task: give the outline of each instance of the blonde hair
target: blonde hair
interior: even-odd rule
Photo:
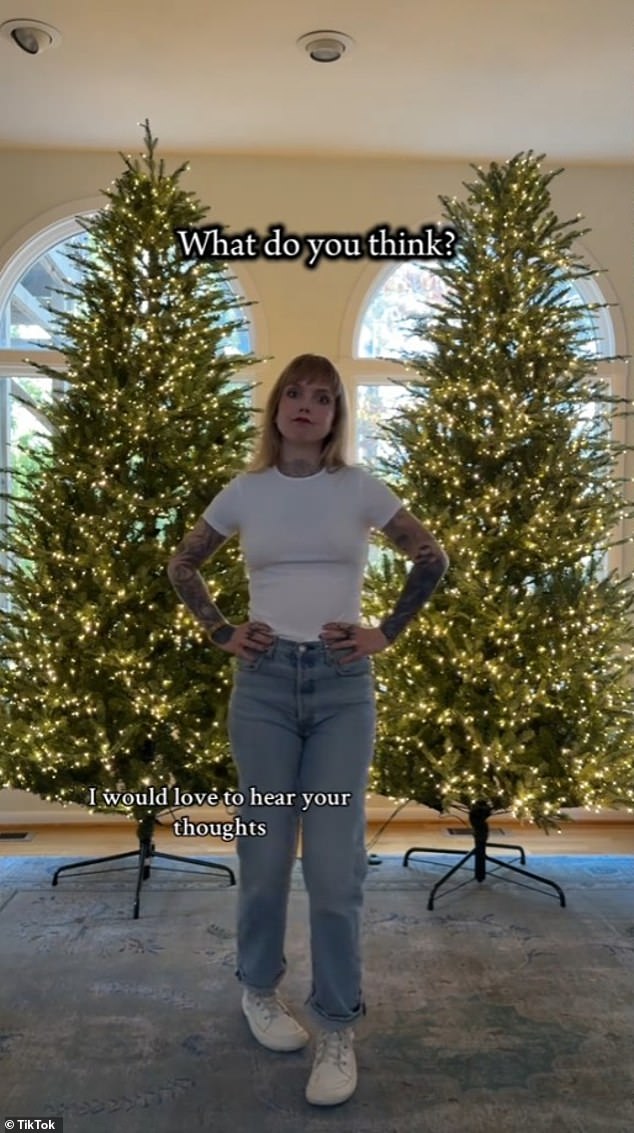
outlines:
[[[329,389],[335,400],[335,410],[332,429],[323,443],[321,455],[321,466],[332,472],[349,465],[345,456],[349,417],[346,392],[338,370],[328,358],[320,355],[305,353],[294,358],[282,371],[268,397],[264,412],[258,444],[251,460],[243,471],[250,473],[260,473],[276,465],[280,459],[282,447],[282,438],[275,422],[280,401],[285,390],[289,385],[304,381],[311,385],[321,383]]]

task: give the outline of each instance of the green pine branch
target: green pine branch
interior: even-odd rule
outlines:
[[[229,383],[257,359],[223,352],[227,335],[244,324],[220,263],[182,261],[173,234],[176,227],[201,224],[207,210],[180,183],[186,164],[168,174],[146,121],[143,156],[123,158],[124,170],[105,192],[106,206],[82,224],[88,244],[71,257],[81,268],[80,280],[65,291],[68,309],[58,312],[54,323],[64,362],[65,393],[40,407],[49,424],[39,447],[16,457],[9,497],[9,522],[0,535],[5,561],[1,582],[10,606],[0,626],[0,708],[4,741],[0,761],[3,782],[57,801],[86,802],[88,788],[132,791],[176,782],[188,790],[223,790],[234,782],[224,723],[227,678],[225,657],[210,648],[178,600],[165,574],[168,555],[208,503],[244,463],[254,431],[244,394]],[[234,551],[214,563],[214,584],[228,617],[244,618],[247,598],[244,564]],[[59,379],[58,368],[34,363],[39,375]]]
[[[632,516],[616,461],[631,450],[611,437],[616,415],[629,416],[629,405],[608,390],[587,347],[587,322],[598,304],[570,303],[571,284],[592,274],[575,246],[585,231],[576,221],[560,221],[552,210],[549,185],[559,171],[543,172],[530,151],[478,172],[463,201],[441,197],[447,221],[458,233],[455,257],[438,268],[446,288],[446,300],[414,325],[416,333],[433,344],[429,355],[406,355],[415,376],[404,383],[412,403],[381,428],[395,455],[383,465],[397,492],[441,540],[452,560],[445,580],[425,611],[375,664],[380,689],[377,750],[371,786],[394,799],[410,799],[441,810],[483,801],[549,828],[566,807],[634,804],[633,714],[630,706],[634,657],[631,580],[606,571],[604,556],[623,520]],[[373,620],[385,616],[403,584],[408,565],[383,561],[369,570],[363,610]]]

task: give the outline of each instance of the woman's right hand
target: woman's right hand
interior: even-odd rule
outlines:
[[[212,639],[214,645],[226,652],[249,661],[254,660],[258,653],[263,652],[269,648],[275,637],[271,628],[266,623],[256,622],[248,622],[234,627],[228,622],[228,626],[233,632],[226,642],[222,643]]]

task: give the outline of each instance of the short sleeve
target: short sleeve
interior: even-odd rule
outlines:
[[[398,496],[381,479],[362,468],[362,494],[364,517],[370,526],[378,530],[382,529],[403,505]]]
[[[241,490],[240,477],[234,477],[213,499],[203,513],[204,520],[222,535],[228,537],[240,530],[241,522]]]

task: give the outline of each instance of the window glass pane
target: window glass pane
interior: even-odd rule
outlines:
[[[77,300],[65,293],[80,280],[81,267],[70,258],[73,251],[89,249],[90,235],[85,232],[79,232],[50,248],[27,268],[12,291],[4,314],[0,313],[0,347],[15,349],[36,348],[63,349],[62,339],[55,327],[55,312],[77,310]],[[219,347],[223,353],[234,356],[251,353],[250,329],[248,323],[241,328],[233,328]],[[222,325],[245,319],[244,311],[239,305],[221,314],[220,319]],[[228,278],[222,281],[227,299],[236,301],[236,294]]]
[[[412,333],[412,322],[422,316],[433,314],[432,304],[442,303],[445,291],[445,284],[429,265],[414,261],[408,261],[396,267],[377,289],[367,305],[361,326],[357,348],[357,357],[401,358],[410,353],[428,353],[431,349],[430,341]],[[580,314],[581,333],[585,340],[580,347],[581,352],[594,358],[599,356],[599,336],[598,317],[588,310]],[[579,306],[585,302],[580,290],[571,282],[560,285],[561,295],[559,301],[569,306]]]
[[[411,319],[433,314],[432,304],[442,304],[445,284],[426,264],[407,262],[394,269],[375,292],[365,310],[357,345],[359,357],[383,357],[406,362],[410,354],[431,352],[432,347],[430,341],[411,335]],[[379,436],[377,426],[401,413],[413,399],[401,385],[368,384],[357,386],[357,451],[360,462],[371,469],[384,460],[389,463],[400,456],[391,440]],[[584,310],[579,313],[579,353],[592,361],[599,360],[601,353],[601,333],[598,312]],[[603,429],[609,429],[604,407],[590,398],[581,413],[575,406],[579,419],[574,431],[576,437],[586,434],[589,439]],[[558,295],[558,302],[567,306],[577,307],[596,300],[586,299],[583,286],[562,281],[553,288]],[[397,490],[403,474],[390,466],[389,477]],[[377,562],[379,557],[378,547],[370,546],[370,562]],[[403,379],[415,380],[416,375],[403,373]],[[562,406],[562,412],[567,413],[570,407]]]
[[[18,379],[14,379],[12,384],[14,392],[13,398],[16,403],[20,403],[20,410],[15,408],[18,418],[21,408],[30,406],[45,410],[46,405],[51,402],[53,390],[53,382],[51,378],[44,376],[22,376]]]
[[[600,356],[598,321],[592,312],[583,310],[579,315],[580,333],[582,341],[580,341],[580,353],[593,360]],[[568,307],[578,307],[584,304],[584,299],[573,284],[566,283],[564,293],[561,297],[560,302]]]
[[[444,294],[444,286],[439,278],[425,265],[412,261],[408,261],[395,268],[374,294],[366,309],[360,330],[357,351],[357,357],[401,357],[407,353],[415,352],[425,353],[431,348],[426,340],[412,334],[411,320],[432,312],[430,304],[442,302]]]
[[[379,434],[378,427],[385,421],[395,416],[399,409],[413,401],[407,390],[397,385],[360,384],[357,388],[357,442],[358,460],[369,468],[377,467],[380,460],[388,458],[393,452],[393,448],[386,438]]]
[[[392,417],[404,406],[413,400],[406,390],[397,385],[371,384],[357,385],[357,460],[370,470],[380,475],[379,460],[389,458],[395,451],[385,437],[380,437],[377,428],[382,422]],[[382,554],[393,560],[396,556],[392,547],[384,544],[380,548],[372,537],[369,544],[368,560],[371,565],[376,566],[380,565]],[[398,473],[390,471],[390,479],[396,488],[401,477]]]
[[[11,381],[9,400],[9,441],[8,464],[12,474],[11,498],[19,498],[25,496],[25,488],[21,481],[21,475],[29,472],[33,466],[33,455],[36,450],[47,446],[51,431],[45,415],[47,405],[52,397],[53,381],[46,377],[24,377]]]
[[[246,355],[252,351],[251,337],[249,324],[245,322],[241,328],[233,328],[220,343],[220,352],[227,356],[232,356]],[[237,320],[245,320],[245,313],[243,308],[237,306],[221,315],[221,325],[226,325]],[[236,295],[228,279],[223,279],[222,284],[228,300],[236,300]]]
[[[77,281],[79,274],[78,268],[69,258],[68,253],[76,246],[86,246],[87,233],[80,233],[74,237],[57,244],[46,252],[34,263],[27,268],[14,288],[9,300],[8,341],[1,341],[0,345],[14,349],[32,345],[52,349],[56,346],[52,324],[53,311],[70,311],[77,305],[70,297],[58,294]],[[6,327],[6,319],[2,319],[1,325]]]

